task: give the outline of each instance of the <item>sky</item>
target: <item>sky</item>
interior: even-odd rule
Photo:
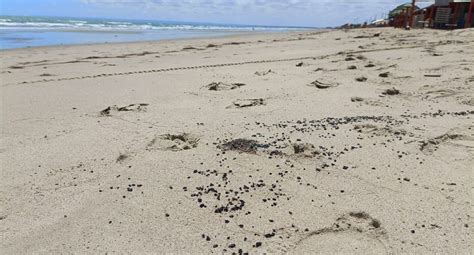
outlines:
[[[228,24],[238,24],[261,25],[323,27],[336,26],[348,23],[359,23],[381,17],[399,4],[409,2],[409,0],[0,0],[0,14],[5,15],[86,17],[155,20],[201,22]]]

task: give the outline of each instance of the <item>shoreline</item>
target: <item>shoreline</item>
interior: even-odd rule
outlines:
[[[29,49],[42,48],[69,47],[93,46],[108,45],[115,45],[138,44],[144,44],[166,42],[180,41],[187,40],[191,41],[198,40],[225,38],[239,37],[256,36],[270,34],[288,34],[309,32],[313,31],[330,30],[332,29],[316,29],[312,30],[303,30],[281,31],[258,31],[254,32],[248,31],[223,31],[215,30],[210,32],[217,32],[230,33],[226,35],[211,35],[179,38],[169,39],[145,40],[139,41],[117,42],[90,43],[66,44],[51,45],[39,46],[29,46],[18,48],[0,49],[0,52],[25,50]],[[81,33],[81,31],[74,31],[78,33]],[[206,31],[196,31],[205,33]],[[49,32],[54,32],[53,30],[49,30]],[[97,31],[98,34],[103,31]],[[112,30],[110,33],[114,33]],[[143,33],[142,31],[137,33]]]

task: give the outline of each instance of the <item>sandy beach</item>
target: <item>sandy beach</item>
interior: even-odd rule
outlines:
[[[337,253],[374,254],[470,254],[473,249],[474,81],[474,29],[449,31],[384,29],[332,30],[252,34],[217,38],[134,43],[44,47],[1,51],[1,121],[0,250],[2,254],[43,253],[66,253],[269,254]]]

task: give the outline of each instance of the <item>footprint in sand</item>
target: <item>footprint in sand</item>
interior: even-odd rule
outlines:
[[[322,80],[315,80],[308,86],[313,86],[319,89],[326,89],[339,86],[339,83],[335,82],[336,81]]]
[[[364,100],[364,98],[360,97],[351,97],[351,102],[363,102]]]
[[[148,144],[146,148],[149,151],[159,150],[170,151],[178,151],[189,150],[197,147],[199,143],[200,139],[192,134],[186,133],[182,133],[178,134],[167,134],[156,137],[151,141]]]
[[[426,93],[428,96],[429,97],[435,99],[447,97],[454,96],[460,93],[462,93],[461,92],[450,89],[440,89],[438,90],[434,90],[426,92]]]
[[[470,97],[466,90],[458,89],[437,89],[439,90],[434,90],[428,91],[422,96],[424,99],[435,100],[447,98],[453,98],[458,102],[461,104],[473,106],[474,104],[474,98]]]
[[[465,133],[459,130],[459,132],[452,131],[436,137],[421,141],[420,142],[420,150],[425,153],[432,153],[438,150],[441,145],[448,145],[458,147],[469,148],[474,149],[474,138],[472,133],[470,134]]]
[[[283,154],[291,157],[312,158],[322,154],[322,152],[317,149],[314,145],[310,143],[298,142],[299,143],[294,143],[290,146],[283,150]]]
[[[146,104],[142,103],[143,104],[131,104],[127,106],[119,107],[115,105],[114,106],[110,106],[101,111],[100,110],[100,115],[103,116],[111,116],[114,114],[112,113],[125,112],[137,112],[146,111],[146,107],[150,104]]]
[[[289,252],[296,254],[309,254],[313,253],[324,254],[328,253],[349,254],[359,253],[384,254],[388,252],[386,244],[386,234],[381,224],[382,223],[365,212],[351,212],[338,218],[332,226],[313,231],[303,236],[294,244],[289,246]]]
[[[232,105],[227,107],[228,108],[246,108],[250,107],[266,105],[266,101],[264,99],[260,98],[256,99],[241,99],[234,101]]]
[[[265,76],[272,73],[276,73],[274,72],[270,69],[266,71],[264,71],[258,72],[260,71],[255,72],[255,75],[260,76]]]
[[[238,89],[239,88],[246,85],[247,84],[241,83],[231,83],[231,84],[220,82],[214,82],[204,87],[211,91],[222,91]]]

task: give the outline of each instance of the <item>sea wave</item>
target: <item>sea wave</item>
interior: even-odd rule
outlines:
[[[296,28],[280,27],[249,26],[237,25],[226,25],[204,24],[181,23],[171,22],[155,22],[133,21],[104,20],[92,19],[74,19],[48,18],[26,17],[11,17],[3,18],[0,18],[0,29],[25,29],[46,30],[50,29],[59,30],[63,29],[66,30],[128,30],[171,30],[232,30],[241,31],[290,30]]]

